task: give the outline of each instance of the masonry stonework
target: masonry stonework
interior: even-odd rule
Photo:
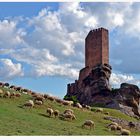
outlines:
[[[108,34],[108,30],[107,30],[103,28],[98,28],[100,29],[92,30],[90,31],[85,40],[85,64],[86,68],[88,66],[92,68],[99,64],[104,64],[104,63],[108,64],[109,62],[109,49],[108,45],[109,47]]]
[[[103,90],[106,91],[110,90],[109,80],[111,72],[111,66],[109,66],[109,47],[108,30],[103,28],[98,28],[100,29],[91,30],[88,34],[85,40],[85,66],[84,68],[80,70],[78,80],[75,80],[75,82],[67,85],[67,97],[76,96],[79,101],[82,102],[86,102],[87,104],[91,104],[93,100],[91,98],[92,95],[102,92]]]

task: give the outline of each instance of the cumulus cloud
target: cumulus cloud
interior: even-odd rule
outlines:
[[[8,59],[0,59],[0,78],[3,80],[8,80],[14,77],[18,77],[23,76],[23,74],[22,65],[19,63],[13,63],[12,60]]]
[[[52,11],[47,8],[43,9],[36,15],[30,18],[26,17],[21,20],[16,19],[16,21],[12,19],[0,21],[0,54],[5,57],[9,56],[14,60],[23,63],[28,64],[30,68],[29,72],[26,71],[26,67],[23,65],[25,75],[38,76],[63,76],[74,79],[78,78],[78,71],[84,67],[84,40],[90,29],[96,28],[102,26],[109,29],[110,33],[110,63],[114,70],[125,73],[130,74],[137,73],[140,71],[139,62],[139,36],[140,30],[139,26],[140,12],[140,3],[80,3],[76,2],[74,3],[60,3],[59,7],[57,11]],[[117,75],[113,74],[111,80],[115,84],[124,81],[134,81],[133,79],[131,80],[125,79],[124,75]],[[27,26],[21,28],[20,24],[26,20]],[[18,68],[19,72],[22,68]],[[19,63],[20,67],[22,65]]]
[[[135,78],[134,76],[126,74],[120,74],[112,73],[111,76],[110,80],[110,84],[114,86],[115,87],[120,87],[120,84],[123,83],[128,83],[135,84],[140,86],[140,80]]]

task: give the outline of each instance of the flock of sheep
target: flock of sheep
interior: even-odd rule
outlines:
[[[11,92],[7,90],[8,91],[2,91],[4,90],[0,89],[0,97],[7,98],[9,98],[20,97],[22,92],[23,93],[28,94],[32,96],[32,100],[29,100],[23,104],[23,107],[33,108],[35,105],[39,106],[44,104],[45,100],[49,100],[53,102],[56,102],[65,106],[73,107],[77,107],[78,108],[82,110],[80,111],[86,110],[84,109],[91,110],[91,107],[87,105],[78,103],[74,104],[74,102],[73,101],[69,101],[57,98],[58,97],[51,96],[47,94],[39,94],[30,90],[21,88],[22,87],[11,86],[7,83],[0,83],[0,87],[10,88],[9,89],[9,90],[12,89],[12,91],[20,91],[18,92]],[[69,121],[76,120],[76,115],[75,115],[73,110],[69,108],[69,109],[64,110],[64,112],[61,112],[57,109],[53,109],[50,107],[46,109],[46,114],[47,112],[48,117],[58,117],[64,120]],[[119,125],[115,122],[113,122],[109,124],[108,123],[107,128],[111,131],[120,131],[121,133],[121,135],[129,135],[131,134],[130,130],[123,129],[122,126]],[[95,123],[91,120],[85,120],[85,121],[81,126],[82,128],[86,128],[95,129]],[[104,112],[103,108],[97,108],[95,112],[98,113],[104,113],[105,115],[109,115],[109,112]]]

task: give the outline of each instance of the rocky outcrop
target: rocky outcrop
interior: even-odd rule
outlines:
[[[111,73],[111,69],[112,69],[110,65],[106,64],[100,64],[102,65],[98,65],[92,69],[88,68],[85,68],[81,70],[79,75],[79,79],[74,82],[76,83],[69,84],[68,87],[67,95],[66,95],[68,100],[69,97],[69,100],[72,96],[76,96],[80,103],[84,104],[93,105],[97,104],[102,102],[102,103],[106,104],[107,103],[111,100],[109,96],[111,90],[111,86],[109,84],[109,80]],[[82,75],[86,75],[85,77]]]
[[[82,77],[81,79],[80,75],[78,80],[77,80],[68,87],[69,88],[66,97],[67,95],[67,99],[71,99],[72,96],[75,96],[81,104],[85,104],[93,106],[100,106],[117,109],[130,116],[136,117],[140,117],[140,91],[138,87],[138,86],[131,84],[126,83],[122,83],[119,89],[111,89],[111,87],[109,84],[109,80],[111,73],[111,68],[109,65],[106,64],[102,65],[98,65],[92,69],[90,70],[89,71],[86,67],[86,73],[87,71],[90,73],[86,74],[86,77]]]

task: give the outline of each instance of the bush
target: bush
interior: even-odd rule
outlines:
[[[70,97],[66,95],[64,96],[64,100],[70,100],[74,102],[74,104],[78,103],[79,102],[76,96],[70,96]]]

